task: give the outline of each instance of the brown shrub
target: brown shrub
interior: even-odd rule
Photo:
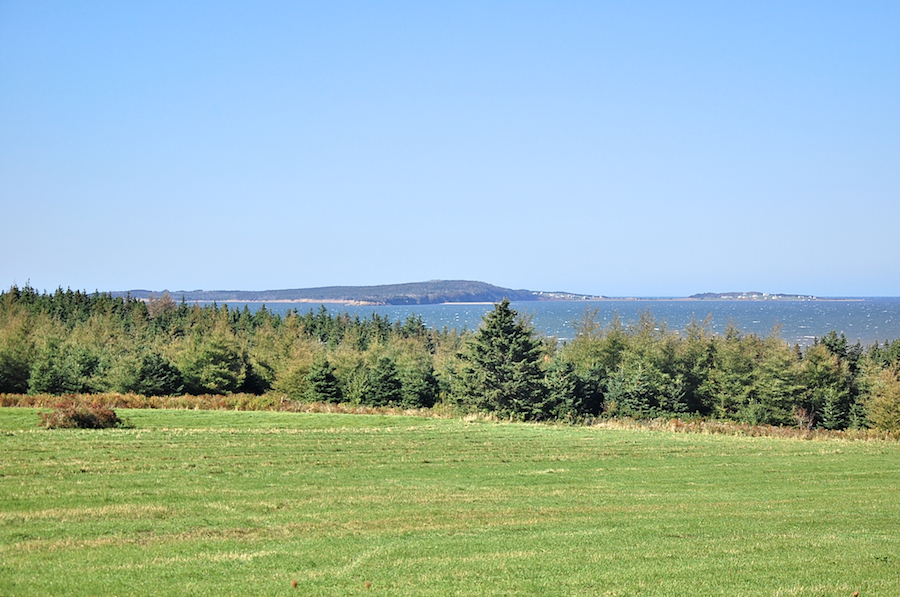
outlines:
[[[50,429],[59,428],[101,429],[118,427],[123,426],[123,422],[111,408],[97,404],[93,404],[86,406],[77,404],[72,400],[65,400],[57,404],[52,411],[39,413],[40,417],[40,426]]]

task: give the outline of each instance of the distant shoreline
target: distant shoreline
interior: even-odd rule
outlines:
[[[726,302],[745,303],[783,303],[806,302],[861,302],[875,298],[891,298],[885,297],[838,298],[826,298],[818,297],[810,299],[733,299],[727,298],[717,299],[681,297],[668,297],[664,298],[650,297],[604,297],[585,299],[547,299],[524,301],[510,301],[516,303],[566,302],[579,303],[610,302],[656,302],[669,301],[673,302],[722,303]],[[316,304],[350,306],[393,306],[397,307],[439,305],[481,306],[497,304],[493,301],[449,301],[430,303],[394,303],[365,301],[345,299],[288,299],[254,300],[234,298],[219,298],[185,301],[189,303],[233,303],[261,305],[266,304]]]
[[[860,302],[868,299],[881,297],[836,298],[818,297],[808,298],[755,299],[721,298],[699,298],[685,297],[683,298],[646,298],[624,299],[604,299],[607,300],[630,300],[653,301],[663,301],[667,300],[683,302],[729,302],[752,303],[775,303],[798,302]]]
[[[842,297],[826,298],[800,293],[776,293],[755,291],[701,292],[686,296],[611,297],[606,295],[573,293],[560,290],[550,291],[538,291],[506,288],[478,281],[464,280],[431,280],[422,282],[369,286],[337,286],[254,291],[230,290],[182,290],[161,292],[145,290],[115,291],[112,295],[146,300],[167,293],[172,299],[195,303],[294,304],[298,305],[319,304],[353,306],[468,305],[492,305],[507,299],[513,303],[548,302],[597,302],[632,301],[637,302],[660,301],[677,301],[706,302],[715,301],[776,303],[780,302],[829,301],[862,301],[868,297]]]
[[[191,303],[213,303],[211,302],[224,303],[269,304],[334,304],[352,306],[382,306],[386,304],[384,303],[365,301],[337,299],[283,299],[261,300],[253,300],[233,298],[221,298],[217,299],[208,299],[185,301]]]

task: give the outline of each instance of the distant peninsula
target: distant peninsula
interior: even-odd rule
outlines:
[[[578,300],[601,300],[605,297],[562,292],[546,292],[504,288],[482,282],[461,280],[433,280],[425,282],[370,286],[337,286],[297,289],[254,291],[227,291],[219,290],[167,291],[173,299],[191,302],[258,302],[277,303],[281,302],[353,304],[364,305],[415,305],[453,303],[496,303],[506,298],[513,302],[530,301]],[[114,296],[129,296],[139,299],[148,299],[152,296],[160,296],[162,292],[143,290],[133,290],[125,292],[113,292]]]

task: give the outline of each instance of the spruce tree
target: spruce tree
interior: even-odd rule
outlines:
[[[30,372],[35,351],[34,342],[23,316],[19,321],[14,321],[4,329],[0,329],[0,393],[23,393],[28,392]]]
[[[823,402],[820,419],[820,426],[826,429],[833,430],[846,429],[849,424],[852,404],[847,393],[831,387],[825,389]]]
[[[119,374],[116,386],[117,391],[125,393],[131,392],[147,396],[163,396],[179,394],[184,390],[184,381],[180,372],[164,356],[157,352],[153,351],[140,355],[137,359],[124,363]]]
[[[185,389],[192,394],[222,394],[238,390],[246,376],[245,365],[236,342],[231,338],[216,336],[205,338],[195,336],[194,342],[183,355],[179,368],[184,377]]]
[[[401,382],[394,359],[387,356],[381,356],[369,372],[368,391],[366,398],[366,403],[376,406],[384,406],[392,403],[396,404],[401,402]]]
[[[79,372],[72,361],[72,359],[68,359],[65,351],[58,339],[52,338],[37,354],[30,371],[29,394],[60,394],[77,393],[82,390]]]
[[[401,391],[402,397],[400,405],[406,408],[417,408],[434,406],[439,392],[439,382],[435,375],[434,368],[430,360],[425,360],[412,367],[407,367],[399,372],[402,386]]]
[[[534,417],[539,419],[546,418],[572,419],[584,413],[584,384],[577,374],[574,363],[559,358],[555,358],[548,369],[545,382],[547,389],[544,401],[535,405],[532,412]]]
[[[333,367],[324,355],[315,357],[307,377],[307,386],[305,394],[306,399],[312,402],[327,402],[334,403],[341,402],[342,398],[342,393],[335,375]]]
[[[501,303],[494,306],[494,310],[484,316],[482,326],[471,338],[460,357],[462,361],[461,374],[457,390],[459,400],[463,403],[502,414],[532,418],[535,405],[542,403],[545,390],[542,383],[542,373],[540,368],[541,344],[535,336],[534,328],[511,308],[508,300],[504,299]]]

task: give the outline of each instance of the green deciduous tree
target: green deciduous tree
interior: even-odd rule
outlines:
[[[25,313],[18,313],[8,319],[0,329],[0,393],[24,393],[28,391],[30,374],[35,352],[34,341],[30,334],[31,330],[30,320]]]
[[[863,375],[863,403],[865,407],[867,420],[875,428],[883,431],[894,432],[900,432],[900,375],[896,369],[890,368],[882,369],[876,365],[866,369]]]

